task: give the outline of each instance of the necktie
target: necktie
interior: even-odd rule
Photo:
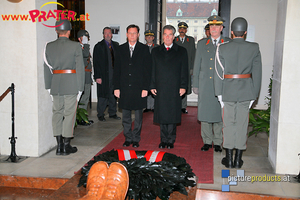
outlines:
[[[110,42],[109,44],[109,48],[111,55],[112,64],[112,68],[114,68],[114,52]]]
[[[133,51],[133,47],[130,46],[130,57],[132,57]]]
[[[184,38],[181,38],[182,43],[184,43]]]
[[[214,43],[214,47],[218,46],[217,45],[217,40],[215,38]]]
[[[170,47],[165,48],[168,50],[166,51],[169,51]]]

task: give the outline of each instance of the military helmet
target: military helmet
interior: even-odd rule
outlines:
[[[79,38],[83,36],[85,36],[89,38],[90,37],[88,31],[84,30],[79,30],[77,33],[77,38]]]
[[[248,26],[247,22],[244,18],[240,17],[238,17],[234,19],[231,24],[231,31],[247,31],[247,26]]]
[[[56,30],[72,30],[72,26],[69,20],[65,19],[64,20],[60,20],[56,21],[55,26],[56,26]]]

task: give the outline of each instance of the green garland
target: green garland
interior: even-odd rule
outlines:
[[[124,165],[127,169],[129,176],[129,188],[127,194],[127,198],[136,200],[140,199],[145,200],[149,200],[156,199],[157,195],[161,199],[169,199],[171,192],[177,191],[183,194],[187,195],[186,187],[190,186],[192,187],[196,185],[195,181],[187,179],[195,176],[189,164],[185,160],[185,159],[169,153],[165,153],[162,161],[158,162],[149,162],[143,157],[147,151],[136,151],[138,159],[133,159],[126,161],[119,161],[117,151],[111,150],[99,155],[94,157],[94,160],[89,161],[86,166],[83,167],[81,171],[83,175],[82,176],[79,181],[78,187],[82,186],[86,186],[86,184],[88,173],[92,165],[96,162],[100,161],[104,161],[110,164],[113,162],[119,162]]]

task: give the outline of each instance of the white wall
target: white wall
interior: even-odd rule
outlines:
[[[46,152],[55,145],[55,141],[52,135],[51,120],[51,108],[52,104],[49,96],[44,88],[42,52],[45,42],[52,40],[56,37],[54,33],[40,23],[33,23],[30,21],[3,21],[1,17],[0,28],[2,32],[0,50],[0,91],[1,95],[13,82],[15,85],[15,135],[18,139],[16,141],[16,153],[20,156],[38,156]],[[12,130],[11,125],[11,93],[0,103],[0,125],[1,129],[0,136],[0,151],[1,155],[9,155],[11,150],[10,143],[8,139],[11,135]],[[28,0],[17,3],[11,3],[5,0],[0,1],[0,11],[1,15],[6,14],[28,14],[29,10],[38,9],[40,6],[49,1],[43,0]],[[57,6],[49,5],[47,9],[53,9]]]
[[[85,12],[90,15],[90,21],[86,21],[86,29],[90,34],[91,38],[90,42],[91,46],[91,54],[93,53],[93,49],[95,44],[103,39],[102,31],[104,27],[112,25],[120,25],[120,44],[123,44],[126,40],[126,27],[131,24],[137,24],[140,28],[140,42],[144,43],[145,42],[144,38],[145,24],[148,20],[146,15],[148,7],[148,0],[128,0],[124,1],[116,0],[89,0],[85,2]],[[96,84],[95,82],[92,87],[92,101],[97,103]]]
[[[300,108],[298,104],[300,97],[300,82],[299,78],[300,74],[300,67],[299,69],[300,57],[298,56],[299,48],[296,44],[300,44],[300,40],[298,34],[300,30],[299,26],[295,25],[294,20],[300,17],[300,0],[278,0],[278,12],[277,21],[278,25],[276,31],[275,55],[274,62],[274,72],[272,98],[271,126],[270,130],[269,149],[269,158],[276,173],[287,174],[299,174],[299,160],[298,153],[300,153],[300,146],[299,144],[300,138],[299,129],[300,131],[299,118]]]
[[[230,17],[231,23],[234,18],[239,17],[244,17],[248,21],[248,25],[255,27],[255,42],[259,43],[262,59],[262,82],[261,89],[256,108],[260,109],[262,108],[266,108],[265,103],[265,98],[268,94],[268,87],[272,73],[273,67],[274,50],[275,34],[276,23],[277,9],[277,0],[231,0],[231,15]]]

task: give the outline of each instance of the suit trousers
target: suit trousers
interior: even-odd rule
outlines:
[[[174,144],[173,143],[175,142],[176,138],[176,132],[177,124],[160,124],[160,130],[161,142],[168,143]]]
[[[204,144],[208,144],[221,145],[222,143],[223,138],[222,137],[222,122],[217,122],[213,123],[203,122],[201,120],[201,134]]]
[[[141,132],[143,115],[143,109],[139,110],[135,110],[135,115],[134,128],[132,131],[132,125],[131,110],[122,109],[122,122],[124,129],[124,131],[125,141],[132,142],[139,142],[141,138],[140,136]]]
[[[148,94],[147,101],[147,109],[154,109],[154,103],[155,99],[153,98],[152,94],[150,94],[152,92],[149,91],[149,96]]]
[[[114,92],[112,84],[110,84],[109,92],[109,96],[108,98],[98,97],[97,108],[97,117],[101,117],[104,116],[104,112],[107,106],[108,106],[108,110],[109,116],[113,116],[116,115],[117,109],[116,101],[116,97],[114,95],[113,90]]]
[[[91,88],[91,84],[89,83],[90,84],[85,84],[83,93],[79,102],[79,103],[79,108],[83,108],[83,109],[87,110],[88,102],[89,104],[90,94]],[[82,105],[80,105],[80,104],[84,104]]]
[[[185,108],[187,108],[187,94],[184,94],[182,97],[182,109]]]
[[[64,137],[73,137],[73,132],[76,118],[77,102],[77,95],[53,95],[53,114],[52,118],[53,134],[54,136],[58,136],[62,135]]]
[[[224,108],[223,113],[224,111],[223,120],[223,132],[224,136],[223,147],[228,149],[232,149],[234,148],[242,150],[246,150],[247,135],[248,129],[249,113],[249,109],[250,101],[244,101],[242,102],[224,102]]]

